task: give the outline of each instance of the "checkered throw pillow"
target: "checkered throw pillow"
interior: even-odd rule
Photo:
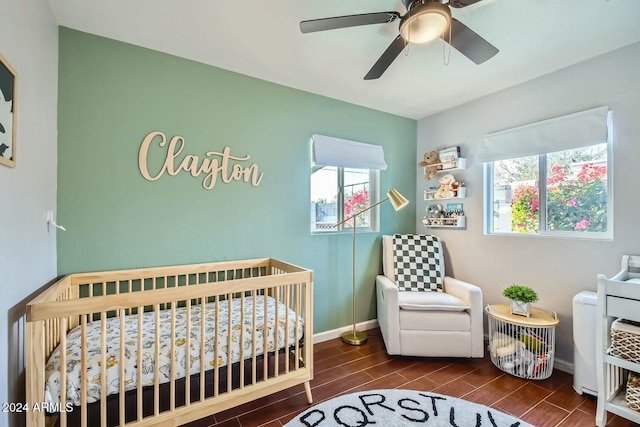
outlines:
[[[400,291],[443,291],[443,279],[441,275],[439,245],[434,244],[438,242],[437,236],[419,235],[405,235],[395,234],[393,238],[395,279]]]

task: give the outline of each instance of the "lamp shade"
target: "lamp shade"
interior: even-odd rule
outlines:
[[[426,43],[439,37],[449,26],[451,22],[451,15],[449,7],[438,2],[430,2],[417,7],[415,13],[412,9],[403,20],[400,26],[400,32],[403,38],[411,43]]]
[[[409,204],[409,201],[400,193],[395,189],[393,188],[388,191],[387,196],[395,211],[397,211],[403,208]]]

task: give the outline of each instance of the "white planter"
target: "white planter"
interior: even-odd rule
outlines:
[[[510,302],[510,308],[511,314],[524,316],[529,317],[530,317],[530,303],[526,303],[521,301],[511,299]]]

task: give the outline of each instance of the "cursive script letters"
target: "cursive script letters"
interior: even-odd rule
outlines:
[[[165,133],[158,131],[149,133],[143,140],[139,152],[139,169],[145,180],[156,181],[166,173],[173,177],[183,171],[188,172],[195,178],[205,173],[202,186],[206,189],[212,189],[220,178],[224,184],[234,181],[243,181],[257,187],[261,182],[263,175],[255,163],[245,167],[239,163],[250,160],[249,154],[243,157],[233,156],[229,147],[225,147],[222,152],[210,151],[206,152],[206,157],[202,159],[195,155],[186,155],[179,159],[186,143],[182,136],[173,136],[167,146],[167,139]],[[154,140],[158,140],[157,148],[165,150],[165,160],[159,171],[153,176],[148,170],[148,152]]]

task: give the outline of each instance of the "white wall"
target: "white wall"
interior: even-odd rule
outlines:
[[[0,384],[0,402],[24,402],[24,309],[32,293],[56,276],[56,245],[55,232],[47,233],[45,211],[56,207],[57,109],[58,44],[58,29],[48,2],[44,0],[0,0],[1,19],[0,32],[0,51],[18,73],[18,81],[16,105],[17,117],[16,169],[0,166]],[[0,413],[0,425],[18,426],[25,424],[22,416]]]
[[[467,184],[467,198],[463,200],[467,221],[467,230],[426,229],[420,221],[425,214],[424,190],[427,186],[420,168],[417,174],[417,232],[439,234],[445,243],[449,258],[447,262],[448,273],[478,285],[484,290],[484,304],[506,303],[501,291],[511,283],[527,284],[538,291],[540,298],[537,307],[556,311],[561,319],[557,332],[557,357],[568,362],[573,361],[572,332],[572,298],[580,290],[596,290],[596,276],[599,272],[610,276],[619,270],[621,255],[630,253],[640,254],[640,80],[640,42],[505,90],[419,121],[418,126],[417,158],[421,159],[426,151],[460,144],[463,157],[467,157],[468,169],[455,176]],[[614,130],[613,168],[614,236],[613,241],[602,241],[523,236],[488,236],[483,234],[483,167],[476,159],[478,143],[484,134],[603,105],[609,106],[613,110]]]

